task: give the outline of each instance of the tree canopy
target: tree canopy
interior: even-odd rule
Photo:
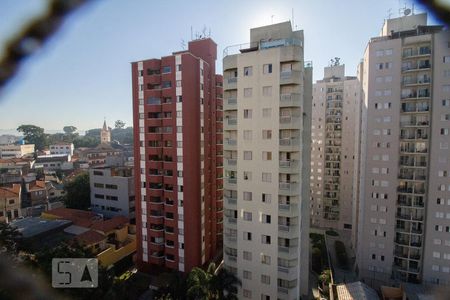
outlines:
[[[124,122],[121,120],[116,120],[115,123],[115,128],[118,129],[123,129],[125,126],[125,122]]]
[[[181,275],[174,277],[165,288],[162,289],[157,296],[156,299],[195,299],[218,300],[237,300],[237,286],[241,285],[240,280],[232,273],[224,268],[217,270],[215,263],[210,263],[206,271],[197,267],[192,269],[186,279]]]
[[[43,150],[47,143],[47,136],[44,132],[44,128],[39,127],[34,125],[20,125],[17,129],[18,132],[22,132],[24,137],[24,140],[29,144],[35,144],[35,148],[38,150]]]
[[[77,128],[74,126],[65,126],[64,125],[63,130],[66,134],[73,134],[76,130],[77,132]]]
[[[65,184],[64,189],[66,190],[65,203],[66,207],[76,209],[86,210],[90,208],[90,190],[89,173],[81,173],[73,179]]]

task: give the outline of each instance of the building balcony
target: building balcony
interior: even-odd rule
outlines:
[[[394,251],[394,256],[407,259],[408,257],[408,253],[406,252],[398,251]]]
[[[287,204],[279,203],[278,205],[279,213],[281,214],[284,212],[289,214],[298,213],[298,204],[294,203]]]
[[[297,278],[298,274],[298,267],[296,266],[282,266],[278,265],[278,276],[280,279],[289,280],[294,280]]]
[[[425,93],[414,93],[405,95],[401,95],[401,100],[414,100],[418,99],[429,98],[431,96],[429,92]]]
[[[278,245],[278,255],[283,258],[285,258],[294,257],[298,255],[298,246],[286,246]]]
[[[400,122],[400,126],[405,127],[428,127],[430,122],[428,121],[421,121],[412,120],[408,121]]]
[[[297,70],[289,70],[285,71],[281,71],[280,74],[280,85],[300,84],[301,84],[301,72]]]
[[[290,238],[297,237],[299,232],[299,226],[296,224],[289,224],[291,225],[283,224],[278,224],[278,233],[279,237]]]
[[[404,200],[400,199],[397,201],[397,205],[406,207],[423,208],[424,208],[424,202],[408,200]]]
[[[413,51],[404,52],[403,54],[403,58],[407,58],[422,57],[426,57],[430,55],[431,55],[431,49],[427,47],[428,48],[417,49],[411,50]]]
[[[280,97],[280,107],[299,107],[301,103],[300,94],[298,93],[290,93],[286,94],[281,94]]]
[[[228,98],[224,101],[223,110],[236,110],[237,108],[237,98],[236,98],[232,97],[234,98]]]
[[[280,116],[280,129],[300,129],[302,124],[301,123],[301,118],[298,116]]]
[[[299,137],[292,137],[290,138],[283,138],[279,140],[279,146],[280,144],[279,151],[291,152],[294,151],[299,151],[300,149],[300,141]]]
[[[404,73],[411,72],[415,72],[425,70],[427,70],[431,68],[431,64],[429,62],[427,63],[423,63],[415,64],[408,66],[402,67],[402,72]]]
[[[236,227],[237,222],[237,218],[230,217],[226,217],[225,219],[228,225],[235,227]]]
[[[285,62],[300,61],[302,60],[301,56],[301,52],[299,48],[301,46],[296,46],[293,45],[289,46],[285,46],[280,48],[280,62]],[[271,42],[266,42],[269,43]]]
[[[425,194],[425,189],[423,188],[404,187],[398,187],[397,190],[400,193],[413,194],[417,194],[421,195]]]
[[[236,205],[237,203],[237,198],[233,198],[225,196],[227,203],[227,204],[232,205]]]
[[[411,86],[425,85],[429,85],[431,82],[431,78],[416,78],[406,81],[404,81],[402,82],[404,86],[408,87]]]
[[[233,255],[226,254],[225,256],[228,261],[229,264],[230,262],[236,264],[237,260],[237,256]]]
[[[226,234],[225,232],[224,236],[226,240],[233,243],[237,241],[237,235]]]
[[[228,150],[237,150],[237,140],[235,139],[226,138],[224,141],[224,145],[227,151]]]
[[[279,195],[289,196],[293,196],[298,195],[299,191],[299,185],[298,183],[290,182],[280,182],[279,185]]]
[[[237,118],[226,118],[224,125],[224,130],[237,130]]]
[[[298,161],[294,160],[280,160],[279,163],[279,172],[285,174],[299,173],[299,168]]]
[[[233,90],[237,89],[237,77],[230,77],[228,78],[224,78],[224,83],[223,90]]]
[[[419,242],[411,242],[410,245],[411,247],[415,247],[418,248],[422,247],[422,242],[418,241]]]

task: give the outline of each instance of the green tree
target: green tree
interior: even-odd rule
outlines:
[[[98,146],[100,143],[100,136],[96,137],[94,136],[90,136],[84,135],[86,136],[80,136],[76,137],[73,141],[75,149],[76,148],[83,147],[87,147],[92,148]]]
[[[155,294],[155,299],[160,300],[172,300],[176,299],[178,300],[182,300],[186,299],[187,287],[186,276],[179,272],[175,272],[170,274],[170,278],[168,281],[167,285],[159,289]]]
[[[65,126],[64,125],[63,130],[65,133],[65,134],[69,135],[72,134],[77,131],[77,128],[74,126]]]
[[[42,150],[47,144],[47,136],[44,132],[44,128],[39,127],[34,125],[20,125],[17,129],[18,132],[22,132],[24,136],[25,141],[30,144],[35,144],[35,148],[38,150]]]
[[[206,271],[200,268],[193,268],[187,279],[188,288],[187,291],[187,295],[189,299],[206,299],[211,300],[215,299],[222,300],[236,300],[238,299],[236,295],[237,287],[241,283],[235,275],[225,269],[216,270],[216,266],[214,263],[210,263]]]
[[[83,173],[78,175],[72,180],[65,184],[64,188],[66,192],[65,201],[65,205],[69,208],[86,210],[90,208],[90,190],[89,173]]]
[[[133,144],[133,127],[129,127],[125,128],[116,128],[112,129],[111,134],[112,141],[113,140],[117,141],[121,144]]]
[[[123,129],[125,126],[125,122],[124,122],[121,120],[116,120],[115,123],[115,128],[118,129]]]
[[[21,237],[21,234],[16,227],[14,227],[9,224],[2,222],[0,222],[0,253],[5,253],[13,255],[15,255],[17,252],[18,239]]]
[[[331,270],[327,269],[326,270],[322,270],[324,271],[319,276],[319,281],[322,285],[323,290],[324,289],[329,286],[329,283],[331,283]]]

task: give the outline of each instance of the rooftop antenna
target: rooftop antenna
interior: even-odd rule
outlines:
[[[392,14],[392,9],[390,9],[392,8],[388,9],[387,14],[388,12],[387,19],[390,19]]]
[[[183,50],[185,50],[186,44],[184,39],[181,39],[181,46]]]
[[[273,24],[273,19],[274,15],[271,15],[271,24]]]
[[[193,28],[191,24],[191,40],[193,40]]]
[[[292,10],[292,24],[295,29],[294,16],[294,8],[290,9]]]

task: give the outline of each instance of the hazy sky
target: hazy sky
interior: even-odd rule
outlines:
[[[188,1],[184,0],[97,0],[78,11],[67,19],[61,31],[41,50],[24,64],[20,73],[0,96],[0,129],[12,129],[21,124],[35,124],[48,130],[61,129],[66,125],[74,125],[80,130],[101,127],[104,117],[111,127],[116,119],[132,124],[132,107],[130,62],[167,55],[181,49],[181,41],[189,41],[192,26],[195,32],[207,27],[218,46],[218,56],[217,71],[221,72],[222,51],[226,46],[249,42],[249,28],[290,20],[294,9],[294,26],[305,31],[305,60],[312,60],[314,67],[314,80],[320,79],[329,60],[336,56],[346,65],[347,75],[355,75],[357,65],[370,37],[377,36],[390,8],[392,17],[396,17],[406,1],[390,0],[231,0],[224,1],[210,0]],[[46,5],[46,0],[0,0],[0,54],[6,40],[17,32],[33,16],[40,13]],[[416,6],[416,13],[424,10]],[[432,19],[428,23],[437,23]],[[410,6],[411,0],[406,2]]]

